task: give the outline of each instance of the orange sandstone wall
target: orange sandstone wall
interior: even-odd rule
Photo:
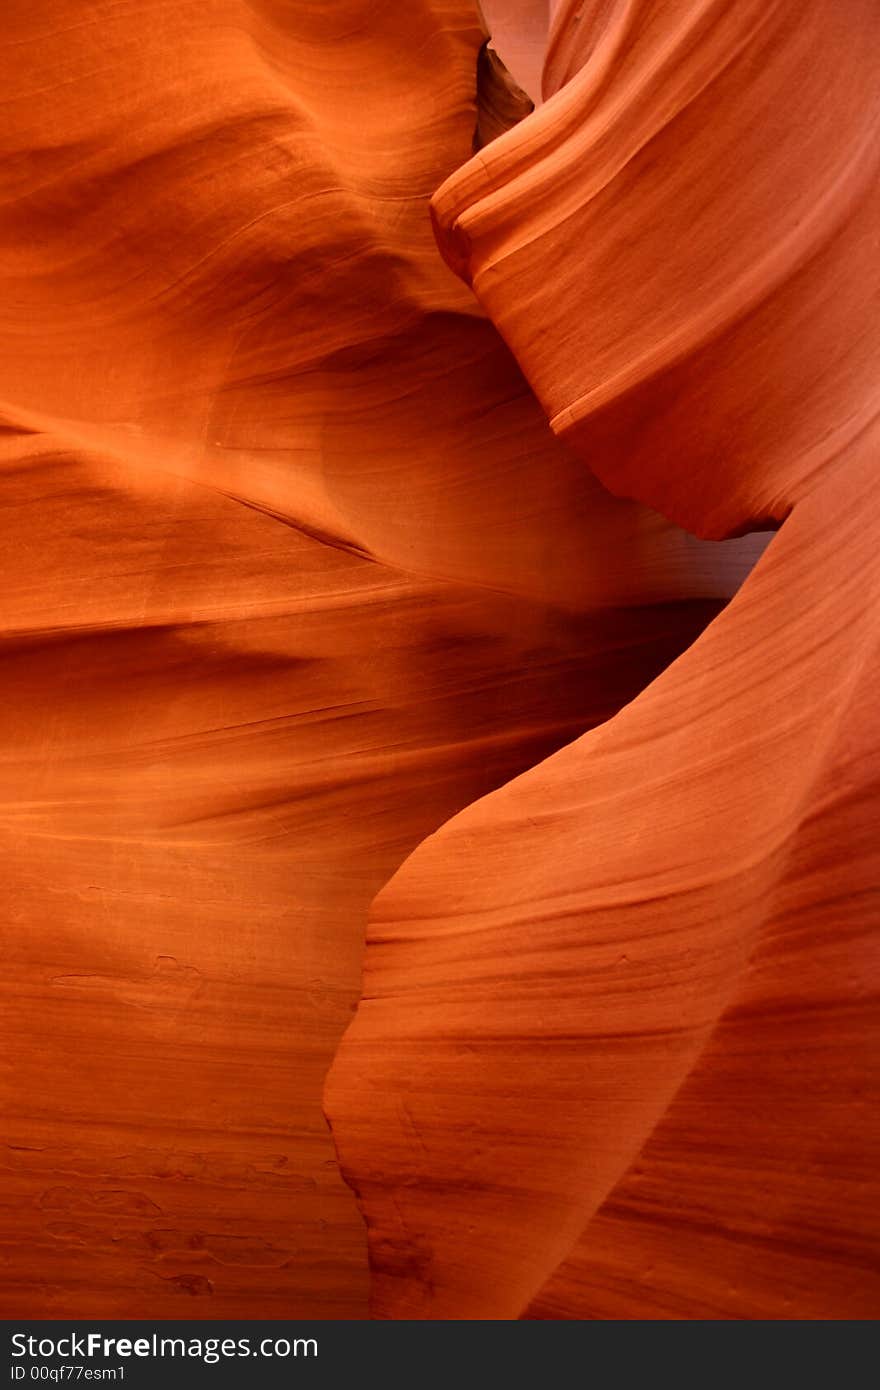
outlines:
[[[479,7],[471,0],[130,0],[122,6],[12,0],[4,14],[0,221],[0,465],[2,476],[0,759],[4,926],[0,1306],[7,1317],[396,1317],[862,1316],[876,1310],[870,1040],[873,735],[868,711],[876,640],[870,360],[871,6],[810,3],[797,27],[779,6],[680,3]],[[712,539],[784,519],[786,524],[731,605],[764,542]],[[483,50],[488,27],[536,112]]]
[[[500,572],[480,589],[434,574],[458,534],[454,516],[491,512],[504,457],[473,477],[458,440],[480,457],[469,416],[485,409],[494,435],[560,460],[543,496],[573,550],[587,495],[544,427],[510,358],[438,260],[425,210],[427,195],[470,152],[477,22],[466,9],[443,14],[412,5],[410,32],[387,7],[328,6],[314,34],[306,7],[205,3],[192,5],[19,5],[6,17],[2,321],[4,545],[3,679],[4,997],[11,1065],[4,1079],[2,1308],[10,1314],[151,1316],[364,1315],[368,1274],[361,1223],[337,1170],[319,1103],[324,1073],[356,997],[367,902],[407,851],[455,809],[574,732],[584,704],[610,698],[580,661],[579,623],[548,609],[537,585],[555,586],[535,542],[528,566],[506,524],[515,496],[475,536],[503,570],[536,574],[520,601]],[[554,665],[578,671],[561,704],[546,702]],[[456,413],[445,438],[435,428],[450,413],[436,384],[450,375]],[[687,636],[674,616],[649,660]],[[467,571],[475,546],[462,539],[447,569]]]
[[[370,1235],[377,1317],[870,1318],[880,1309],[878,1167],[878,682],[880,573],[876,498],[880,92],[870,55],[880,38],[876,5],[629,1],[556,6],[543,79],[544,104],[449,178],[432,201],[439,243],[514,351],[559,437],[617,494],[646,503],[698,535],[720,538],[763,526],[782,528],[734,600],[686,652],[616,716],[456,816],[416,850],[376,899],[370,921],[363,998],[332,1069],[327,1099],[345,1173],[360,1196]]]

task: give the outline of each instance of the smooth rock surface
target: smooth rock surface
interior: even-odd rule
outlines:
[[[450,177],[432,201],[439,243],[511,346],[560,438],[616,493],[648,504],[698,535],[720,538],[758,527],[782,527],[732,603],[684,654],[616,716],[453,818],[415,851],[377,898],[371,917],[362,1000],[332,1068],[327,1100],[345,1174],[359,1194],[370,1233],[375,1316],[418,1318],[870,1318],[880,1311],[878,1151],[878,641],[880,524],[876,507],[880,98],[874,63],[880,17],[873,3],[641,0],[586,4],[556,6],[543,79],[544,104]]]
[[[128,0],[122,4],[12,3],[4,7],[0,308],[2,746],[4,1111],[0,1213],[0,1304],[5,1317],[366,1317],[368,1264],[362,1222],[339,1172],[320,1103],[323,1080],[357,999],[368,904],[409,853],[449,817],[616,713],[695,639],[751,566],[754,541],[705,546],[640,504],[613,499],[550,428],[517,365],[473,294],[442,263],[429,222],[428,199],[472,154],[477,114],[477,55],[487,36],[471,0],[330,0],[317,6],[282,0]],[[344,1157],[356,1146],[338,1119]]]

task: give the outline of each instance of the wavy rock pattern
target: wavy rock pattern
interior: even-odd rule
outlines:
[[[368,1220],[377,1317],[875,1317],[879,1309],[877,842],[880,567],[876,500],[880,92],[870,57],[880,40],[877,5],[709,0],[570,1],[556,6],[543,79],[544,104],[451,176],[432,201],[440,245],[512,348],[560,438],[617,494],[646,503],[697,534],[721,539],[755,527],[781,528],[733,602],[677,660],[617,715],[460,813],[420,846],[378,896],[371,917],[362,1000],[331,1071],[327,1101],[343,1164]]]
[[[337,1169],[321,1108],[321,1084],[356,1000],[368,903],[410,852],[448,818],[623,708],[701,632],[752,564],[754,541],[707,546],[639,503],[613,499],[551,429],[514,359],[474,296],[442,263],[430,228],[429,196],[472,156],[478,114],[477,67],[486,34],[471,0],[323,0],[137,0],[83,7],[74,0],[14,0],[4,8],[3,187],[0,204],[0,452],[6,523],[2,556],[2,836],[5,850],[3,1011],[10,1042],[3,1092],[0,1300],[6,1317],[365,1316],[367,1274],[362,1225]],[[393,1200],[399,1124],[421,1154],[397,1088],[390,1132],[378,1111],[361,1137],[354,1092],[373,1063],[354,1031],[334,1083],[333,1110],[347,1166],[381,1168]],[[369,1086],[394,1072],[401,1054],[395,1041]],[[547,1103],[567,1081],[550,1060]],[[394,1026],[409,1054],[407,1003]],[[527,108],[506,103],[498,129]]]

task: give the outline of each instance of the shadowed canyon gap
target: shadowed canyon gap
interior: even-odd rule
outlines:
[[[0,440],[4,508],[2,630],[5,1068],[0,1296],[6,1317],[827,1317],[877,1313],[876,1018],[869,896],[876,883],[877,518],[872,496],[876,397],[876,9],[870,4],[615,0],[601,4],[395,0],[12,1],[5,16],[0,229]],[[740,589],[765,541],[742,532],[785,523]]]

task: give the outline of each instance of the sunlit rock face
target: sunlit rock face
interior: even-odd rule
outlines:
[[[862,1317],[877,1313],[873,964],[877,554],[873,480],[876,99],[867,55],[877,46],[873,5],[725,3],[554,4],[464,0],[222,0],[101,8],[48,0],[6,14],[0,239],[0,450],[4,473],[2,748],[6,1028],[0,1299],[5,1316],[230,1317]],[[784,524],[742,587],[766,539],[742,532]]]
[[[560,439],[616,494],[646,503],[696,534],[720,539],[758,527],[782,528],[730,606],[660,677],[614,717],[460,813],[418,848],[376,898],[371,915],[362,1001],[332,1069],[327,1098],[344,1169],[359,1194],[371,1236],[374,1308],[380,1317],[867,1317],[878,1312],[877,1067],[877,804],[878,516],[876,504],[879,88],[872,65],[880,18],[873,4],[658,3],[572,4],[556,6],[543,76],[544,104],[444,182],[432,204],[439,245],[510,345]]]
[[[542,76],[547,52],[552,0],[478,0],[493,49],[497,52],[517,83],[528,95],[535,104],[540,104],[542,97]]]

